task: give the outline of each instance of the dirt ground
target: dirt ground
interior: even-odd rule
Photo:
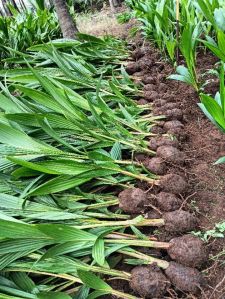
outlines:
[[[77,20],[77,24],[79,31],[88,34],[90,34],[98,36],[111,35],[124,38],[127,34],[127,24],[119,24],[116,18],[116,15],[113,14],[108,6],[104,6],[101,11],[97,11],[94,13],[82,13],[78,15]],[[125,8],[123,7],[119,8],[118,9],[118,13],[124,12]]]

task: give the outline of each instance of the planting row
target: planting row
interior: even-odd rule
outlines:
[[[199,95],[200,101],[199,106],[208,118],[223,132],[225,131],[224,106],[225,100],[224,77],[224,67],[225,57],[224,53],[225,39],[225,33],[224,20],[225,10],[224,1],[217,0],[213,1],[205,0],[200,0],[188,1],[184,0],[175,2],[168,0],[164,1],[156,0],[147,1],[143,0],[134,1],[128,0],[126,2],[132,11],[132,15],[136,17],[142,24],[141,29],[147,38],[153,40],[162,53],[169,58],[176,68],[176,74],[169,76],[169,79],[178,80],[186,83],[192,86]],[[206,70],[197,64],[198,58],[201,62],[201,56],[207,55],[212,62],[211,69]],[[140,57],[141,53],[144,49],[138,49],[135,54],[136,58]],[[136,71],[141,68],[141,64],[136,64]],[[223,156],[217,163],[225,162]],[[146,62],[146,67],[150,66],[150,62]]]
[[[198,220],[187,211],[180,210],[181,202],[179,194],[185,192],[188,183],[177,173],[167,173],[167,164],[183,163],[185,157],[178,147],[178,141],[182,136],[182,123],[178,121],[178,109],[182,121],[182,112],[171,103],[167,107],[159,100],[150,105],[142,101],[136,102],[131,98],[145,97],[145,101],[153,100],[152,82],[146,82],[143,94],[135,85],[121,64],[129,55],[121,42],[110,38],[101,39],[81,34],[78,41],[55,41],[50,44],[34,46],[27,52],[5,62],[18,65],[16,69],[0,70],[2,78],[0,99],[1,115],[0,129],[1,155],[0,164],[1,174],[1,216],[0,224],[1,228],[0,265],[2,271],[0,289],[2,298],[61,298],[96,298],[108,293],[123,298],[138,298],[114,289],[104,281],[111,277],[127,281],[137,296],[152,298],[163,295],[172,284],[181,290],[196,293],[203,284],[203,278],[198,270],[207,259],[207,253],[201,240],[190,235],[178,236],[167,242],[159,242],[154,236],[154,228],[158,227],[175,235],[189,232],[197,227]],[[135,247],[156,248],[157,256],[145,254]],[[135,265],[154,265],[135,267],[130,274],[124,264]],[[156,209],[161,211],[159,217],[145,216],[150,213]],[[166,259],[159,258],[161,249],[168,254]],[[142,227],[148,227],[148,236],[143,233]],[[155,134],[167,131],[167,135],[159,136]],[[148,187],[137,186],[138,180]],[[130,258],[121,263],[123,255]]]
[[[137,82],[144,84],[144,90],[143,97],[138,102],[143,105],[149,104],[152,108],[154,114],[165,116],[163,120],[158,121],[151,131],[155,133],[155,137],[150,137],[149,147],[156,152],[156,155],[150,159],[144,155],[137,155],[137,160],[142,161],[144,165],[154,173],[163,174],[167,177],[173,177],[175,181],[168,181],[169,190],[162,191],[157,188],[150,191],[149,197],[156,207],[163,211],[175,211],[165,213],[166,218],[168,214],[174,222],[175,226],[169,224],[169,229],[165,224],[165,231],[170,232],[170,229],[178,234],[185,232],[186,227],[188,233],[197,227],[198,223],[196,218],[188,212],[179,209],[184,205],[178,194],[183,193],[184,196],[188,186],[187,182],[179,175],[175,173],[179,168],[184,166],[186,158],[184,153],[180,149],[180,141],[183,142],[187,139],[184,132],[183,117],[183,113],[179,103],[168,88],[165,80],[166,74],[164,74],[166,64],[158,60],[158,55],[145,41],[145,45],[134,50],[133,57],[134,61],[128,64],[127,70]],[[187,256],[192,256],[192,261],[188,264],[183,260],[176,260],[186,266],[201,268],[206,262],[208,254],[201,240],[197,239],[190,235],[185,235],[177,239],[182,240],[177,248],[180,254],[185,241],[185,249]],[[205,283],[203,278],[197,270],[192,269],[192,275],[185,276],[182,270],[178,271],[174,276],[170,277],[170,281],[180,290],[196,293],[203,288]],[[139,279],[139,293],[148,298],[147,292],[144,291],[149,278],[149,268],[139,268],[147,277],[142,284]],[[164,295],[167,289],[165,285],[158,284],[157,293],[151,296],[159,297]],[[195,263],[197,256],[193,257],[188,249],[195,248],[195,254],[198,252],[203,262],[199,266]],[[142,202],[136,199],[137,205],[139,204],[139,209],[143,211],[143,207],[149,207],[146,203],[144,205],[144,196],[139,195],[139,199],[142,198]],[[140,65],[144,65],[148,61],[149,67],[140,67]],[[202,244],[202,250],[199,251],[199,244]],[[136,207],[130,205],[130,211]],[[166,270],[166,274],[168,277],[168,271]],[[182,221],[177,222],[178,218]],[[173,243],[176,239],[171,240]],[[166,174],[169,170],[170,174]],[[179,283],[183,280],[183,284]]]

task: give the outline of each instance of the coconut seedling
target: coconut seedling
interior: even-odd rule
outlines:
[[[79,221],[79,225],[74,225],[74,227],[84,229],[99,227],[128,227],[133,225],[141,227],[146,227],[144,226],[153,227],[163,227],[167,232],[176,233],[182,233],[191,231],[197,228],[198,222],[197,218],[188,212],[181,210],[176,210],[178,211],[168,212],[162,215],[163,218],[149,219],[145,219],[140,216],[140,219],[139,217],[129,220],[108,221],[100,220],[93,218],[87,218]]]
[[[196,268],[201,268],[206,262],[208,258],[208,253],[206,249],[203,241],[197,237],[190,235],[184,235],[180,237],[173,238],[170,242],[159,242],[150,240],[134,240],[122,239],[122,237],[119,239],[114,239],[114,234],[108,235],[112,238],[111,242],[115,242],[114,244],[118,243],[125,244],[129,246],[136,246],[136,247],[140,246],[167,250],[167,252],[171,259],[185,266]],[[163,268],[167,265],[165,261],[155,258],[146,256],[143,254],[136,251],[135,254],[132,250],[131,252],[121,248],[121,252],[127,255],[139,257],[142,260],[141,256],[148,260],[148,262],[157,263],[159,267]],[[110,243],[110,240],[106,237],[106,243]],[[129,238],[129,235],[126,236]]]
[[[13,258],[7,260],[7,272],[16,271],[28,272],[31,274],[47,275],[54,277],[59,277],[64,280],[79,283],[77,278],[81,278],[78,271],[89,271],[130,281],[135,291],[136,289],[132,274],[122,271],[105,267],[105,261],[107,257],[116,252],[132,256],[142,260],[146,260],[150,263],[154,262],[166,270],[168,277],[175,275],[176,269],[172,271],[170,263],[153,258],[128,248],[130,246],[138,246],[166,249],[171,256],[179,260],[184,254],[183,261],[188,264],[192,259],[191,254],[193,254],[194,246],[198,246],[199,250],[195,251],[194,255],[199,265],[205,256],[197,256],[203,252],[201,243],[194,240],[190,243],[185,239],[185,245],[190,247],[188,253],[191,257],[187,257],[187,251],[179,249],[182,242],[181,238],[168,243],[135,239],[131,238],[116,239],[112,238],[113,232],[110,233],[111,237],[105,234],[110,231],[106,226],[100,230],[92,229],[88,231],[63,224],[43,224],[29,225],[21,222],[17,222],[10,220],[1,220],[1,226],[5,228],[1,233],[1,249],[0,254],[3,255],[10,250],[10,253],[14,253]],[[188,279],[189,269],[178,264],[178,269],[183,271],[183,278]],[[115,291],[115,295],[124,298],[133,298],[126,294],[120,294]],[[23,228],[23,232],[14,241],[13,236]],[[21,252],[22,261],[19,255],[14,254]],[[139,271],[135,270],[135,275],[139,275]],[[12,245],[17,242],[17,247]],[[172,263],[173,268],[177,264]],[[179,284],[175,278],[175,284]]]
[[[130,264],[138,264],[140,260],[144,264],[150,264],[150,266],[139,266],[133,269],[131,273],[132,275],[130,284],[135,291],[140,295],[146,298],[155,298],[156,294],[161,296],[165,293],[167,288],[171,283],[181,290],[187,292],[198,293],[204,284],[204,279],[202,275],[198,270],[193,268],[194,266],[200,267],[207,261],[208,257],[207,252],[202,241],[200,239],[190,235],[186,235],[181,237],[175,238],[170,241],[171,247],[167,250],[172,259],[176,258],[178,262],[169,262],[149,256],[145,254],[136,251],[123,249],[120,251],[124,254],[137,259],[129,259],[125,261]],[[150,289],[148,282],[149,278],[152,284]],[[164,270],[165,275],[160,269]]]

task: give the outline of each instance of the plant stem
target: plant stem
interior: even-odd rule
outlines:
[[[168,249],[171,245],[169,243],[163,242],[152,241],[138,240],[132,240],[122,239],[118,240],[114,239],[104,239],[104,242],[107,243],[120,244],[124,244],[130,246],[147,247],[157,248]]]
[[[111,200],[101,203],[92,204],[86,207],[85,209],[89,210],[92,209],[96,209],[100,208],[105,207],[116,205],[118,205],[119,202],[118,199],[113,199],[115,200]]]
[[[85,212],[84,211],[84,215],[89,216],[87,217],[92,217],[102,219],[106,219],[104,218],[111,219],[121,219],[119,220],[124,219],[130,219],[130,216],[129,215],[119,214],[111,213],[107,214],[101,213]],[[95,221],[95,219],[91,219],[90,222]],[[86,219],[83,221],[86,222]]]
[[[118,291],[112,289],[111,293],[114,295],[115,295],[119,298],[130,299],[143,299],[143,298],[130,295],[122,292]]]
[[[135,240],[140,239],[135,235],[125,234],[125,233],[114,232],[112,233],[107,235],[108,238],[113,239],[130,239],[128,240],[133,239]],[[148,237],[148,240],[156,241],[157,239],[154,237]]]
[[[149,264],[156,263],[158,266],[159,267],[163,269],[167,269],[169,266],[169,262],[156,258],[152,257],[142,253],[135,251],[130,251],[123,249],[119,250],[118,251],[118,252],[129,256],[134,257],[138,259],[146,260]]]
[[[179,46],[180,32],[180,14],[179,10],[180,6],[180,0],[176,0],[176,34],[177,46],[176,61],[178,66],[179,62],[179,48],[178,44]]]
[[[91,221],[85,219],[84,221],[87,222],[91,222],[91,224],[77,226],[73,226],[73,227],[83,229],[85,229],[97,227],[102,227],[117,226],[128,227],[132,225],[137,226],[150,226],[154,227],[163,226],[165,223],[164,219],[144,219],[138,222],[137,221],[136,219],[129,220],[123,221],[103,221],[89,220]]]
[[[79,283],[83,284],[83,283],[79,278],[66,274],[57,274],[39,271],[35,271],[31,269],[15,268],[17,269],[10,268],[12,269],[4,269],[5,272],[19,272],[17,271],[24,272],[38,274],[59,278],[65,279],[72,282],[73,283]],[[143,299],[139,297],[135,297],[131,295],[112,289],[111,292],[113,294],[117,296],[119,297],[117,298],[132,299]],[[131,275],[129,273],[124,272],[120,271],[115,271],[122,276],[119,277],[121,278],[127,278],[125,279],[129,280]],[[106,274],[111,274],[109,273],[113,271],[108,269],[104,272],[100,272]],[[125,277],[125,273],[128,275]]]
[[[145,175],[140,174],[136,174],[123,170],[119,170],[118,168],[118,172],[119,172],[125,175],[135,178],[139,180],[148,182],[148,183],[152,184],[157,180],[150,178],[146,177]]]

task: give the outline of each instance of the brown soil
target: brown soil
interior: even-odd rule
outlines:
[[[143,83],[152,83],[155,98],[149,95],[152,93],[148,86],[148,93],[146,98],[150,103],[154,102],[153,107],[157,108],[157,113],[169,115],[170,120],[176,114],[175,122],[166,122],[161,130],[161,133],[171,133],[177,137],[179,141],[179,145],[168,137],[160,137],[150,139],[150,148],[155,150],[160,146],[174,146],[181,149],[185,156],[185,165],[176,165],[172,161],[168,172],[179,174],[188,180],[188,187],[182,195],[183,199],[182,208],[194,211],[199,221],[199,228],[204,231],[211,229],[219,222],[224,221],[225,217],[225,202],[224,198],[225,186],[225,176],[224,178],[225,165],[212,165],[216,160],[225,154],[225,136],[217,130],[203,114],[197,104],[199,100],[198,96],[192,88],[183,83],[167,80],[166,77],[174,71],[172,67],[159,58],[157,50],[150,48],[149,58],[152,62],[152,66],[151,71],[146,70],[144,76],[141,78]],[[177,292],[174,296],[167,298],[190,298],[225,299],[225,266],[219,259],[209,261],[203,267],[203,272],[206,278],[206,285],[201,293],[194,296]],[[225,247],[225,239],[212,239],[207,246],[210,253],[210,257],[217,256]],[[216,60],[209,55],[204,57],[203,54],[199,54],[199,64],[201,67],[201,71],[212,68]],[[218,82],[216,81],[207,87],[207,92],[211,92],[214,95],[218,89]],[[162,240],[170,238],[163,233],[161,236]],[[162,82],[166,86],[162,90],[161,86]],[[155,131],[160,133],[160,128]],[[176,123],[178,119],[181,123]],[[161,109],[162,105],[166,108]]]

